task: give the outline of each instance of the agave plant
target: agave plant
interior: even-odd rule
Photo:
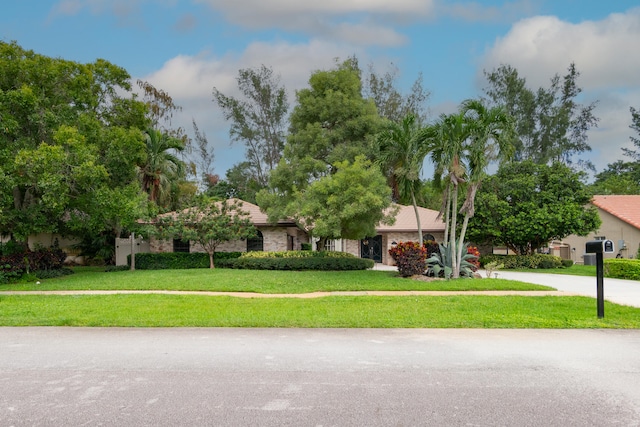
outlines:
[[[452,251],[450,247],[440,244],[440,253],[434,253],[431,257],[426,260],[427,266],[427,275],[437,277],[443,277],[447,279],[451,278],[453,272],[452,259]],[[473,278],[474,270],[474,265],[468,261],[478,258],[474,255],[470,254],[465,254],[462,258],[460,266],[460,277],[466,277]]]

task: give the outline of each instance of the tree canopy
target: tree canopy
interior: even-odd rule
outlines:
[[[600,227],[600,219],[595,208],[587,206],[592,196],[580,179],[581,175],[562,163],[557,162],[549,166],[536,164],[531,161],[505,163],[500,167],[496,174],[486,179],[476,198],[476,215],[469,222],[468,237],[472,242],[506,246],[518,254],[531,254],[553,240],[560,240],[567,236],[574,234],[584,236]]]
[[[110,230],[117,233],[122,227],[131,225],[146,212],[146,203],[136,177],[136,168],[145,158],[143,130],[149,125],[147,106],[132,95],[128,72],[102,59],[87,64],[47,57],[22,48],[16,43],[0,42],[0,179],[0,233],[24,240],[28,235],[40,232],[56,232],[81,236]]]
[[[268,188],[257,194],[257,202],[273,221],[286,217],[295,218],[309,226],[320,213],[314,212],[313,217],[301,214],[307,204],[315,204],[318,209],[327,210],[331,204],[332,193],[318,190],[321,186],[332,187],[343,176],[333,177],[341,168],[353,168],[367,174],[378,174],[381,181],[385,182],[378,168],[375,172],[369,170],[372,166],[361,157],[370,153],[373,137],[380,128],[382,122],[372,101],[363,98],[360,72],[354,59],[350,59],[327,71],[318,71],[312,74],[309,80],[309,87],[297,92],[297,104],[292,113],[290,123],[290,133],[284,148],[283,156],[277,168],[272,171]],[[322,238],[340,237],[334,231],[334,226],[315,228],[315,236]],[[356,227],[343,221],[341,233],[348,233],[354,238],[362,238],[367,236],[350,232]],[[371,186],[362,188],[363,192],[372,193],[378,189],[375,184],[378,180],[371,175]],[[373,224],[361,226],[360,230],[370,231],[378,218],[372,216],[367,219]],[[390,191],[385,202],[376,205],[380,210],[391,203]],[[340,208],[346,211],[352,208],[347,203]],[[359,200],[367,200],[364,194],[359,194]],[[354,200],[354,206],[361,206]],[[354,215],[353,221],[359,219]]]
[[[538,163],[547,164],[554,162],[573,163],[574,156],[591,150],[588,140],[588,131],[597,125],[598,119],[594,114],[596,102],[583,106],[576,101],[582,90],[576,82],[580,74],[574,63],[570,63],[566,75],[561,78],[557,74],[552,77],[548,88],[541,87],[536,90],[529,88],[525,78],[519,75],[518,70],[508,65],[503,65],[490,72],[485,72],[488,84],[485,90],[487,97],[494,105],[503,106],[514,119],[517,135],[513,142],[515,146],[515,160],[531,160]]]

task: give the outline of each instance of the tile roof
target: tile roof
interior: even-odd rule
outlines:
[[[397,205],[399,210],[396,216],[396,220],[394,225],[389,225],[379,224],[376,228],[377,232],[402,231],[417,231],[417,225],[416,218],[413,206]],[[436,220],[439,212],[437,211],[421,207],[418,207],[422,231],[427,232],[433,232],[444,231],[445,225],[442,220]]]
[[[257,205],[238,199],[229,199],[228,201],[230,204],[236,202],[241,203],[241,210],[249,213],[249,218],[254,226],[264,226],[275,225],[268,221],[268,216],[260,210],[260,209]],[[277,225],[286,226],[296,226],[295,222],[292,220],[281,220],[277,222]],[[175,212],[171,212],[164,214],[160,215],[160,217],[175,216],[178,214]],[[192,208],[188,208],[184,210],[187,211]],[[217,202],[215,203],[219,204],[222,202]]]
[[[592,204],[618,218],[623,221],[628,223],[639,229],[640,229],[640,195],[595,195],[592,200]]]

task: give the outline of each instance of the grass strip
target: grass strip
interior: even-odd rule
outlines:
[[[605,302],[605,319],[597,319],[595,299],[584,297],[460,296],[425,297],[417,296],[393,297],[330,297],[308,300],[288,298],[268,299],[245,299],[228,297],[145,295],[71,296],[0,296],[0,326],[156,327],[263,327],[308,328],[623,328],[640,328],[640,309]]]
[[[272,271],[256,270],[208,269],[124,271],[107,273],[93,269],[79,269],[76,274],[59,278],[43,280],[38,285],[34,282],[0,285],[0,291],[57,290],[165,290],[282,293],[303,293],[325,291],[367,291],[386,290],[391,291],[416,290],[549,290],[554,288],[515,281],[496,279],[482,279],[478,280],[464,279],[446,281],[442,280],[427,282],[398,277],[397,272],[379,271]]]

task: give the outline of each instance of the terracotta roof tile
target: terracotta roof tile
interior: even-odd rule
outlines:
[[[639,229],[640,229],[640,195],[595,195],[592,200],[592,204],[601,209],[630,224]]]
[[[416,218],[413,206],[397,205],[399,210],[396,216],[396,221],[394,225],[388,225],[380,224],[375,228],[378,232],[401,231],[417,231],[417,225]],[[445,225],[442,220],[435,220],[438,215],[438,211],[433,210],[421,207],[418,208],[422,230],[426,232],[433,232],[444,231]]]

